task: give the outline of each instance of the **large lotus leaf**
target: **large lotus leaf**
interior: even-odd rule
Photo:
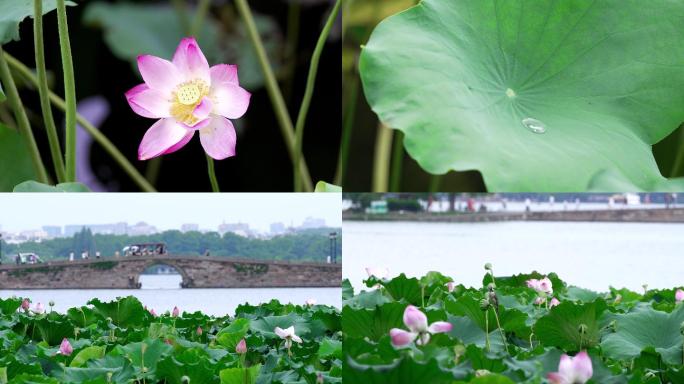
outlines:
[[[629,360],[640,355],[643,349],[651,347],[662,356],[663,361],[669,364],[682,364],[682,346],[684,339],[681,333],[681,326],[684,319],[684,306],[680,305],[670,314],[648,308],[641,308],[629,313],[616,316],[616,331],[604,337],[601,347],[606,356],[616,359]]]
[[[244,338],[246,334],[250,327],[250,321],[245,318],[239,318],[234,321],[228,326],[224,328],[217,334],[216,339],[219,344],[223,346],[230,351],[234,351],[236,346],[242,338]]]
[[[23,137],[16,131],[7,127],[0,122],[0,164],[12,164],[12,166],[4,166],[0,167],[0,192],[7,192],[12,191],[15,185],[25,180],[35,178],[35,173],[29,153],[27,151],[26,143]]]
[[[666,179],[659,179],[655,180],[649,185],[645,186],[636,184],[630,180],[625,175],[609,170],[604,170],[596,174],[590,181],[588,191],[593,192],[638,192],[646,190],[662,192],[679,192],[684,191],[684,178]]]
[[[124,346],[119,345],[113,350],[113,355],[118,356],[122,356],[131,362],[137,374],[155,377],[157,365],[161,359],[168,355],[173,351],[173,347],[157,339],[146,339],[141,342],[131,343]]]
[[[342,311],[342,324],[343,332],[347,337],[362,338],[368,337],[372,340],[377,340],[381,337],[389,334],[390,329],[395,328],[405,328],[402,318],[407,305],[402,303],[390,302],[376,307],[376,310],[364,309],[354,309],[346,305]]]
[[[72,360],[69,365],[71,367],[82,367],[87,361],[95,359],[100,359],[104,357],[106,350],[106,346],[89,346],[78,352],[78,353]]]
[[[18,193],[29,193],[33,192],[48,193],[57,193],[61,192],[65,193],[70,192],[91,192],[86,185],[75,182],[64,183],[58,184],[54,186],[37,182],[32,180],[31,180],[20,183],[13,188],[13,192]]]
[[[597,345],[600,340],[599,318],[606,309],[606,303],[601,298],[589,303],[575,303],[571,301],[565,301],[550,309],[549,313],[538,320],[533,327],[536,338],[545,346],[555,346],[568,351],[576,351]],[[580,332],[581,328],[585,332]]]
[[[41,339],[52,346],[59,345],[64,338],[74,338],[74,326],[69,321],[56,318],[52,316],[48,316],[35,321],[33,325],[38,329]],[[38,335],[34,335],[36,338]]]
[[[394,363],[389,365],[375,365],[369,366],[360,364],[349,357],[346,363],[342,377],[344,383],[385,384],[383,383],[404,384],[424,383],[439,384],[449,384],[453,382],[454,378],[452,374],[439,368],[436,360],[432,359],[426,365],[407,358],[399,359]]]
[[[219,375],[221,384],[255,384],[261,368],[261,364],[257,364],[248,368],[228,368],[221,370]]]
[[[157,367],[157,377],[164,380],[164,382],[171,384],[184,384],[183,377],[186,376],[190,383],[216,383],[217,379],[213,369],[212,364],[207,357],[202,355],[197,350],[187,351],[187,353],[177,357],[173,356],[168,356],[160,362]]]
[[[480,308],[480,299],[469,294],[460,297],[456,299],[448,298],[444,303],[445,310],[452,315],[465,316],[469,318],[483,330],[490,332],[498,328],[494,309],[485,312]],[[513,308],[507,308],[499,304],[498,311],[499,323],[506,333],[514,333],[519,337],[525,338],[529,337],[530,330],[525,323],[527,315],[521,311]]]
[[[33,17],[34,11],[34,0],[6,0],[0,2],[0,46],[13,40],[19,40],[19,23],[28,17]],[[56,9],[56,0],[43,0],[43,4],[42,9],[44,15]],[[65,4],[69,6],[76,5],[68,0]]]
[[[584,191],[597,173],[608,170],[619,174],[640,189],[654,188],[665,180],[659,171],[650,146],[663,139],[684,121],[684,43],[684,2],[676,0],[653,0],[646,9],[642,0],[491,0],[424,0],[419,5],[383,21],[374,31],[360,58],[360,70],[367,100],[383,122],[404,132],[407,151],[428,172],[439,174],[452,170],[480,170],[490,191]]]
[[[6,299],[0,299],[0,315],[2,314],[6,315],[10,315],[17,311],[17,310],[21,305],[23,299],[11,297]]]
[[[143,307],[143,306],[138,299],[132,296],[129,296],[124,298],[120,298],[114,301],[108,302],[102,302],[96,298],[89,301],[88,304],[94,305],[94,310],[104,318],[111,318],[114,324],[121,327],[128,327],[128,326],[141,324],[147,311]]]

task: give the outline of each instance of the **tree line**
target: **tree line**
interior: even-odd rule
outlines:
[[[342,237],[340,228],[321,228],[300,231],[267,239],[247,238],[231,233],[220,234],[216,232],[183,232],[176,230],[171,230],[152,235],[138,236],[93,234],[89,229],[85,228],[70,238],[57,238],[40,242],[28,242],[20,244],[2,244],[3,262],[8,263],[18,252],[32,252],[38,254],[43,260],[60,259],[67,259],[72,251],[77,259],[86,250],[92,258],[99,251],[103,258],[113,256],[116,252],[122,253],[123,247],[131,244],[164,242],[170,254],[196,256],[208,253],[212,256],[219,256],[274,260],[307,261],[325,261],[330,252],[330,241],[328,236],[330,232],[337,232],[337,255],[340,260],[342,253],[341,249]]]

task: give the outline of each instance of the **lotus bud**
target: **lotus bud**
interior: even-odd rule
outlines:
[[[172,312],[172,316],[174,317],[178,317],[180,315],[180,311],[179,310],[175,305]]]
[[[198,336],[202,336],[203,332],[202,328],[200,327],[202,326],[198,326],[197,330],[196,328],[196,333]]]
[[[50,300],[48,304],[49,304],[50,307],[54,307],[55,303],[53,300]]]
[[[683,301],[684,299],[684,290],[680,289],[677,289],[675,293],[675,299],[676,303],[679,303]]]
[[[64,338],[61,343],[59,348],[59,352],[58,353],[66,356],[70,356],[73,352],[73,349],[67,338]]]
[[[316,305],[316,300],[312,298],[310,298],[306,300],[305,303],[308,306],[312,306]]]
[[[453,292],[455,288],[455,283],[452,281],[449,282],[445,284],[445,285],[449,293]]]
[[[22,300],[21,307],[24,311],[28,311],[30,307],[30,303],[29,299],[26,298]]]
[[[490,305],[490,303],[488,299],[482,299],[480,302],[480,307],[482,311],[485,311],[489,309]]]
[[[492,264],[490,263],[486,263],[484,267],[485,269],[486,270],[491,271],[492,269]]]
[[[494,291],[496,287],[497,286],[493,283],[489,283],[487,287],[489,291]]]
[[[247,346],[246,341],[244,338],[240,340],[240,341],[236,346],[236,353],[241,354],[243,354],[247,352]]]
[[[583,335],[587,334],[588,330],[588,329],[587,325],[583,324],[580,324],[578,328],[578,332]]]

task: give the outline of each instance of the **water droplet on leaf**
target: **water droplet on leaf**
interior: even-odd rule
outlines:
[[[522,124],[529,130],[534,133],[541,134],[545,133],[546,131],[546,125],[542,122],[536,119],[532,118],[526,118],[522,120]]]

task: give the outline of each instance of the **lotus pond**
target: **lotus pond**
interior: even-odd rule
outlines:
[[[245,304],[238,307],[234,317],[211,317],[200,312],[188,313],[175,310],[158,316],[132,296],[109,302],[92,299],[87,306],[72,308],[63,314],[35,306],[30,307],[19,298],[0,299],[0,383],[210,383],[225,384],[341,382],[342,352],[340,311],[332,307],[314,304],[301,306],[274,301],[256,306]]]
[[[506,277],[495,277],[489,264],[481,288],[467,287],[437,272],[431,272],[421,278],[408,278],[403,274],[390,280],[377,271],[369,271],[370,277],[364,282],[369,289],[356,293],[347,279],[343,282],[344,383],[350,383],[636,383],[683,383],[684,306],[680,302],[684,297],[684,291],[678,289],[650,290],[646,285],[643,292],[611,288],[609,292],[600,293],[570,285],[553,273],[545,277],[536,272]]]

